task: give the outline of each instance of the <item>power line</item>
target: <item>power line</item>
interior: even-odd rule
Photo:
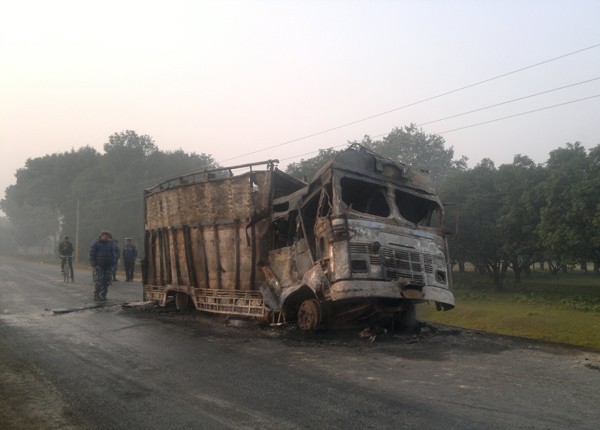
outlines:
[[[600,79],[600,77],[596,77],[591,79],[536,93],[480,108],[416,125],[419,126],[426,125],[484,110],[529,98],[594,81]],[[434,133],[439,135],[461,130],[516,117],[562,106],[600,97],[600,95],[596,95],[587,97],[540,108],[498,118],[445,131],[444,132]],[[106,203],[109,204],[119,204],[123,200],[129,198],[136,200],[141,198],[139,191],[122,195],[109,197],[91,202],[83,205],[85,208]],[[317,150],[280,159],[280,161],[284,161],[320,152]],[[338,148],[347,145],[346,143],[330,147],[331,148]],[[384,136],[390,133],[385,133],[380,135],[370,136],[373,138]]]
[[[283,161],[284,161],[296,158],[306,156],[304,155],[309,155],[320,152],[318,151],[320,150],[315,150],[317,151],[313,151],[306,153],[284,158],[281,158],[278,160]],[[348,145],[348,143],[343,143],[345,144],[341,144],[330,147],[330,149],[338,148],[344,146]]]
[[[474,127],[503,120],[525,115],[562,106],[575,103],[600,97],[600,94],[591,96],[557,104],[536,109],[523,112],[486,121],[465,126],[441,132],[433,133],[437,135],[445,134],[460,130]],[[318,150],[281,159],[280,161],[288,160],[317,153],[319,150]],[[348,143],[343,144],[330,147],[331,148],[336,148],[347,145]],[[385,133],[383,134],[370,137],[381,137],[390,133]],[[436,120],[431,122],[437,122]]]
[[[223,160],[219,163],[222,163],[286,145],[320,135],[343,128],[378,117],[442,97],[467,89],[505,77],[564,58],[595,48],[600,47],[600,43],[577,50],[549,59],[527,66],[480,81],[430,97],[393,109],[337,126],[318,132],[287,141],[258,150],[249,152],[241,155]]]
[[[541,95],[546,94],[568,88],[598,80],[600,79],[600,77],[596,77],[588,80],[544,91],[532,94],[514,99],[479,108],[472,110],[449,116],[435,120],[422,123],[416,125],[419,127],[450,119],[485,110],[503,105],[509,104],[514,102],[523,100]]]
[[[140,194],[138,193],[140,192],[130,192],[132,193],[118,195],[116,196],[105,197],[105,198],[97,200],[96,201],[108,202],[112,200],[118,200],[130,197],[134,197]]]
[[[474,127],[486,124],[520,116],[541,111],[550,109],[591,99],[595,98],[600,97],[600,94],[591,96],[557,104],[554,105],[515,114],[478,123],[441,132],[435,133],[436,134],[444,134],[449,133],[460,130]]]
[[[600,77],[596,77],[583,81],[551,89],[510,100],[501,102],[483,107],[471,110],[430,121],[418,124],[415,126],[420,127],[449,119],[457,118],[458,117],[473,113],[478,112],[496,107],[531,98],[541,95],[576,86],[595,81],[600,79]],[[387,135],[388,132],[376,135],[370,137],[375,138]]]
[[[320,135],[384,115],[442,97],[495,80],[555,61],[595,48],[600,47],[600,43],[555,57],[524,67],[455,89],[405,105],[397,108],[373,115],[354,121],[284,142],[251,152],[226,159],[218,162],[220,164],[246,156],[251,155],[271,149],[286,145]],[[584,81],[507,101],[431,121],[416,125],[421,126],[465,115],[536,96],[600,79],[599,77]],[[96,203],[109,202],[112,200],[117,200],[138,194],[131,193],[126,195],[109,197],[105,199],[95,201]],[[468,128],[499,120],[514,117],[512,116],[506,117],[464,127]],[[282,159],[281,161],[292,159],[300,156],[314,154],[319,150]],[[128,185],[150,184],[153,179],[147,179],[143,181]],[[158,178],[153,181],[167,180],[173,176]],[[514,115],[518,116],[538,111],[537,110]],[[333,146],[332,148],[340,147],[347,144]],[[388,133],[374,136],[372,137],[379,137]],[[445,132],[457,131],[461,128]],[[551,108],[551,107],[539,109],[543,110]],[[576,101],[564,103],[566,104],[573,103]]]
[[[113,205],[117,205],[125,203],[131,203],[137,201],[142,201],[143,196],[141,191],[139,192],[107,198],[85,202],[81,202],[81,209],[86,210],[96,208],[100,208]]]
[[[330,132],[342,128],[362,122],[429,101],[470,88],[523,71],[586,51],[595,48],[600,47],[600,43],[574,51],[521,68],[502,74],[455,89],[390,110],[328,129],[284,142],[261,149],[226,159],[218,162],[220,164],[246,156],[251,155],[271,149],[286,145]],[[418,126],[426,125],[432,123],[475,112],[479,110],[483,110],[542,94],[547,92],[543,92],[510,101],[504,102],[453,116],[436,120],[431,122],[420,124]],[[593,79],[547,91],[550,92],[592,81],[600,78],[593,78]],[[296,156],[284,159],[296,158]],[[319,151],[313,151],[312,153]]]
[[[172,179],[173,177],[185,175],[187,173],[177,173],[172,175],[145,179],[141,181],[133,183],[128,183],[126,187],[130,188],[145,184],[149,187],[153,186],[160,182]],[[139,192],[132,192],[130,193],[107,197],[98,200],[94,200],[94,204],[99,203],[106,202],[110,202],[113,200],[118,200],[126,198],[131,197],[139,196]],[[84,204],[85,207],[90,204]]]

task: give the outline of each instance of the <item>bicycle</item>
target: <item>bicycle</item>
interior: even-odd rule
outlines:
[[[64,282],[66,283],[70,282],[74,282],[74,276],[72,262],[72,255],[68,255],[70,256],[61,256],[61,260],[63,260],[62,268],[63,278]]]

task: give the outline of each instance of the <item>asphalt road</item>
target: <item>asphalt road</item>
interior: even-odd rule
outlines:
[[[441,327],[417,337],[380,332],[373,341],[359,336],[360,328],[304,336],[293,327],[260,328],[253,326],[234,327],[225,325],[223,317],[123,307],[122,303],[141,300],[141,282],[115,282],[109,289],[109,301],[100,308],[92,300],[92,286],[89,271],[76,271],[76,284],[64,284],[57,266],[0,257],[0,429],[417,429],[597,429],[600,416],[600,353]]]

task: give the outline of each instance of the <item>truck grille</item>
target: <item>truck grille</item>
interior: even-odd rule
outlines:
[[[397,249],[387,247],[383,247],[381,253],[383,256],[383,263],[384,277],[387,279],[396,279],[401,278],[410,279],[418,284],[424,284],[423,264],[422,263],[421,254],[417,252]]]
[[[382,277],[387,280],[395,280],[399,278],[407,279],[418,285],[425,285],[425,274],[432,274],[437,270],[446,271],[444,259],[436,255],[421,253],[413,250],[392,246],[383,246],[378,254],[374,254],[371,243],[350,243],[351,260],[356,260],[367,259],[373,271],[377,266],[381,268]]]

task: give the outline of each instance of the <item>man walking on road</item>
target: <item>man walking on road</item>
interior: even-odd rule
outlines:
[[[95,285],[94,296],[94,301],[105,301],[108,287],[112,279],[112,269],[115,262],[114,246],[111,241],[111,234],[106,230],[101,230],[99,239],[95,240],[90,247],[89,258],[91,264],[94,272],[93,276]]]
[[[124,265],[126,276],[126,282],[133,281],[135,265],[135,261],[137,257],[138,253],[136,247],[133,243],[131,238],[126,238],[126,243],[124,247],[122,252]]]

